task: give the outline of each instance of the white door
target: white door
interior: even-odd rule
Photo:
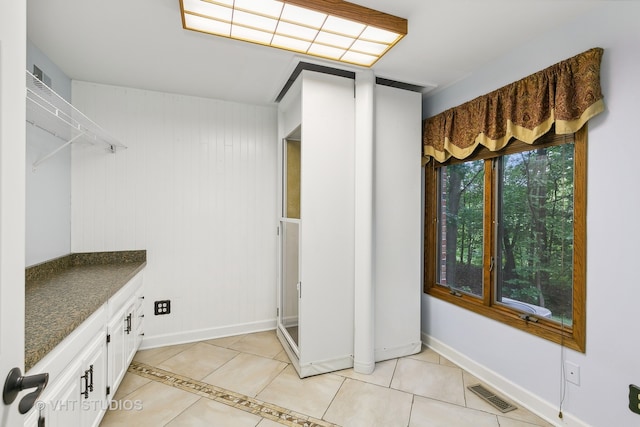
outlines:
[[[0,384],[4,385],[7,376],[12,368],[18,367],[24,375],[24,280],[25,258],[25,97],[26,39],[26,0],[1,1],[0,5]],[[18,413],[18,403],[25,393],[23,391],[10,406],[0,402],[0,427],[11,427],[23,424],[23,416]]]
[[[282,209],[279,233],[280,237],[280,251],[279,308],[278,327],[289,343],[294,352],[299,355],[300,348],[299,335],[299,310],[300,288],[299,270],[300,258],[300,213],[301,187],[300,176],[301,166],[300,159],[302,143],[299,138],[288,138],[283,139],[282,152]],[[300,133],[300,128],[298,127],[292,134]]]

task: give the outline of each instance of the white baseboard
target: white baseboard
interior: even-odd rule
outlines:
[[[450,347],[437,339],[422,332],[422,340],[425,345],[476,377],[497,391],[503,393],[523,407],[555,426],[562,427],[590,427],[590,426],[571,414],[563,412],[563,419],[558,419],[558,406],[547,401],[521,387],[495,372],[469,358],[465,355]]]
[[[141,344],[140,350],[187,343],[220,338],[237,335],[276,329],[276,319],[262,321],[204,329],[149,336],[145,335]]]

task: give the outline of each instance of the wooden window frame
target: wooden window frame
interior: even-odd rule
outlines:
[[[527,317],[521,312],[493,302],[495,275],[495,271],[490,271],[491,259],[495,251],[495,238],[494,221],[486,221],[495,215],[496,184],[494,185],[494,169],[490,164],[495,158],[505,155],[550,146],[563,144],[566,140],[564,135],[555,135],[553,129],[531,146],[518,141],[513,142],[498,152],[491,152],[482,146],[469,158],[462,160],[452,158],[441,165],[433,159],[425,165],[425,189],[424,292],[435,297],[542,338],[584,353],[586,349],[586,207],[587,185],[587,126],[585,125],[573,135],[574,149],[574,210],[573,229],[574,235],[572,326],[563,325],[553,320],[531,315]],[[452,292],[450,288],[436,283],[436,273],[438,266],[437,217],[437,169],[441,166],[464,162],[473,160],[485,160],[485,187],[484,197],[483,290],[483,297],[457,292]]]

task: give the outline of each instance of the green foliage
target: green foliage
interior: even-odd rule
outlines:
[[[503,156],[498,167],[498,254],[496,261],[498,272],[498,285],[503,296],[549,308],[554,313],[564,313],[566,323],[570,321],[572,290],[573,247],[573,143]],[[471,293],[481,292],[477,270],[482,268],[484,182],[483,161],[472,161],[444,168],[441,201],[446,217],[446,230],[442,232],[447,242],[446,280],[450,283],[468,288]]]

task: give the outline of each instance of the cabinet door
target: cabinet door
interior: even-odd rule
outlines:
[[[81,422],[80,417],[83,386],[84,382],[81,378],[81,360],[76,360],[70,364],[48,392],[41,400],[46,406],[43,411],[45,422],[47,427],[70,427],[81,426]]]
[[[109,342],[107,345],[107,356],[108,360],[107,377],[107,384],[110,389],[110,394],[108,398],[110,400],[115,393],[115,391],[123,377],[125,372],[125,360],[124,347],[125,331],[124,326],[125,318],[124,309],[116,313],[109,322],[107,328],[107,332],[109,336]]]
[[[67,367],[61,376],[57,378],[51,389],[47,391],[28,419],[28,425],[37,425],[39,414],[43,415],[46,427],[97,427],[107,406],[106,397],[106,340],[103,332],[90,343],[82,354]]]
[[[96,427],[100,422],[108,404],[106,392],[107,384],[107,363],[106,338],[104,334],[100,334],[89,346],[84,353],[83,362],[81,369],[83,381],[82,385],[84,393],[81,397],[82,401],[81,422],[82,427]]]

